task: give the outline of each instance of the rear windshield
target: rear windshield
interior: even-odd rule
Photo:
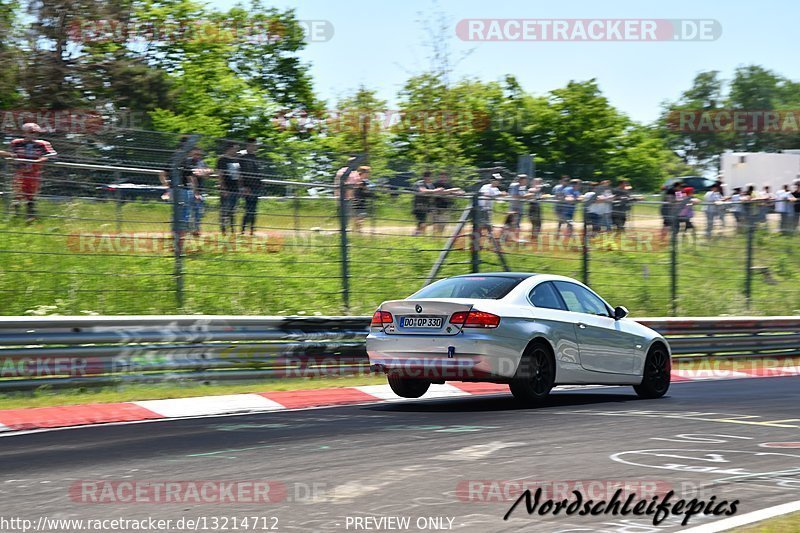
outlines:
[[[444,298],[500,299],[507,295],[513,288],[521,282],[523,278],[494,276],[481,277],[477,276],[446,279],[426,287],[409,297],[409,299]]]

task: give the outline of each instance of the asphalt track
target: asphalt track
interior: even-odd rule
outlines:
[[[522,503],[505,522],[503,517],[517,495],[509,499],[490,488],[509,487],[508,480],[529,480],[555,491],[554,485],[588,490],[621,482],[676,491],[678,497],[739,501],[738,515],[800,499],[800,377],[675,383],[666,399],[638,400],[629,387],[555,391],[548,405],[534,409],[520,408],[508,395],[380,404],[93,427],[0,437],[0,513],[1,517],[101,519],[170,519],[207,517],[197,530],[213,530],[211,519],[226,519],[227,530],[290,531],[394,531],[396,523],[355,522],[355,517],[410,517],[409,531],[436,531],[436,522],[416,522],[420,517],[443,517],[438,530],[469,531],[598,531],[638,533],[681,530],[678,516],[653,527],[652,516],[529,516]],[[69,490],[82,480],[127,481],[271,480],[275,502],[193,503],[85,503]],[[720,518],[694,516],[687,527],[706,525]],[[268,518],[265,522],[241,527],[243,517]]]

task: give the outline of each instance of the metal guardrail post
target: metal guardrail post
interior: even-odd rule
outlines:
[[[472,197],[471,219],[472,223],[471,250],[471,272],[476,273],[480,272],[480,247],[481,235],[479,205],[479,196],[477,192]]]

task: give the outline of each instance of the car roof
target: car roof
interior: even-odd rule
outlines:
[[[526,279],[540,274],[535,273],[509,272],[487,272],[485,273],[476,273],[454,276],[456,278],[481,277],[502,277],[518,279]]]

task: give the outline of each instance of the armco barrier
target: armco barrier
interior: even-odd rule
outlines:
[[[174,380],[221,381],[272,378],[348,375],[370,372],[364,345],[370,317],[172,316],[128,316],[112,317],[82,316],[78,317],[10,317],[0,319],[0,390],[28,390],[40,387],[81,387],[130,382],[161,382]],[[644,318],[637,321],[662,333],[670,341],[674,359],[694,359],[710,357],[783,357],[800,355],[800,317],[759,317],[715,318]]]

